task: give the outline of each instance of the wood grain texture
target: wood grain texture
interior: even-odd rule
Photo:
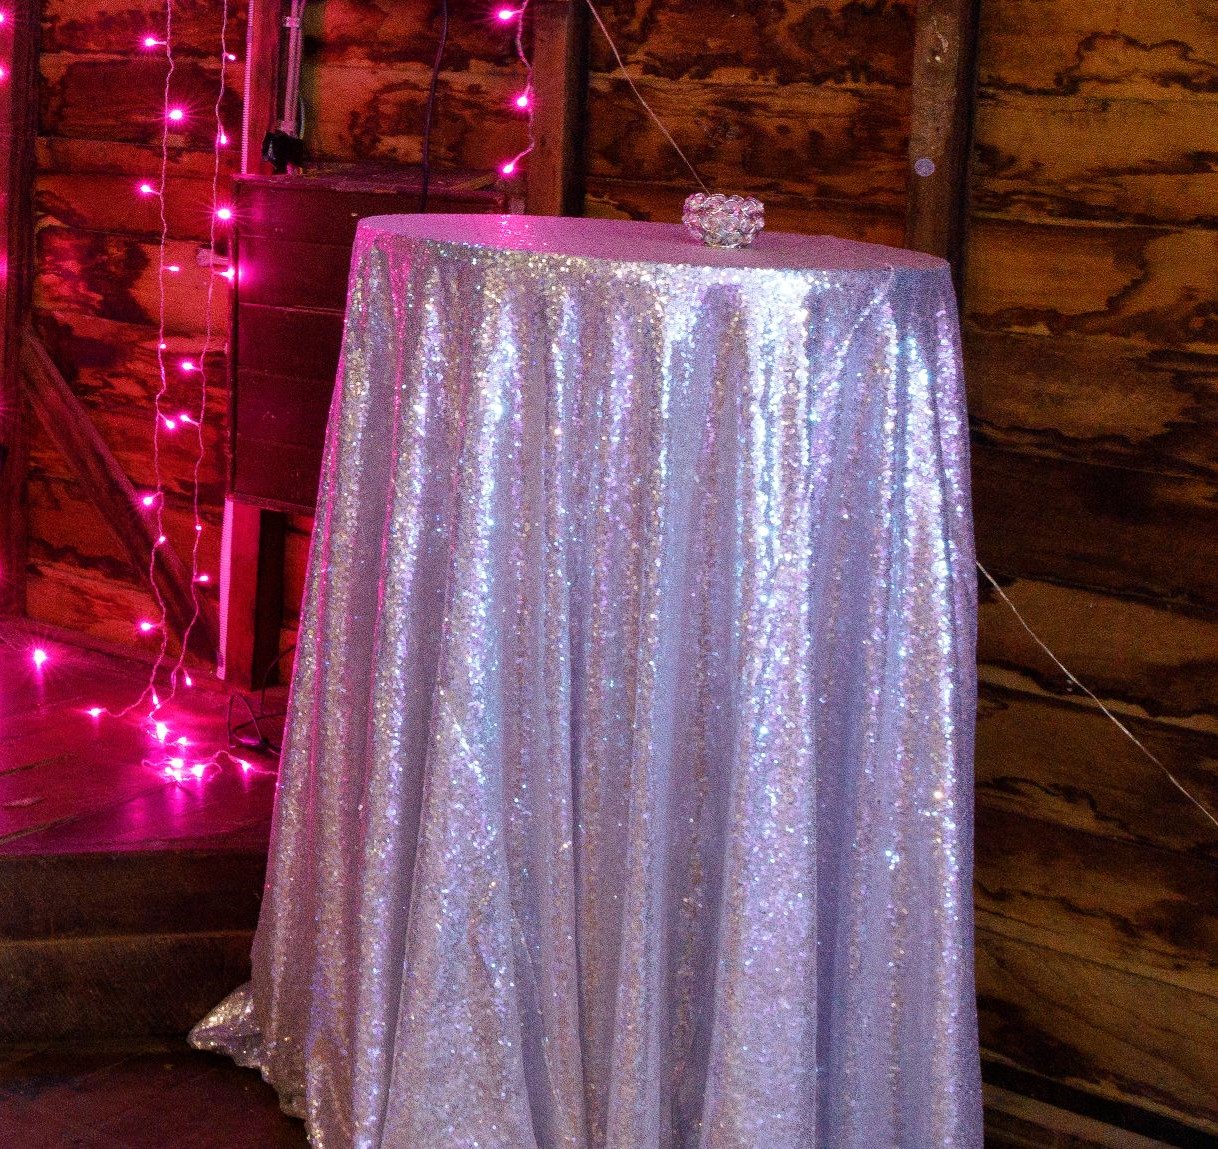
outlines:
[[[1148,849],[1142,844],[1075,832],[1072,828],[981,804],[977,817],[978,862],[975,885],[978,928],[1037,943],[1060,952],[1218,999],[1218,864],[1167,850]]]
[[[1052,225],[976,216],[972,224],[966,293],[968,318],[978,328],[1026,334],[1075,335],[1089,334],[1131,338],[1159,347],[1174,347],[1211,353],[1218,347],[1218,314],[1211,289],[1218,272],[1218,230],[1062,223]]]
[[[1170,721],[1175,725],[1218,732],[1218,613],[1211,610],[1175,608],[1154,599],[1132,597],[1045,582],[1017,581],[1004,589],[1036,632],[1070,669],[1108,702],[1121,705],[1124,711]],[[986,585],[981,597],[978,657],[984,667],[1014,674],[1038,691],[1076,698],[1079,692],[1030,638],[1006,604]]]
[[[1055,949],[982,928],[977,931],[977,973],[983,1050],[994,1059],[1109,1097],[1182,1118],[1206,1132],[1218,1133],[1218,1045],[1211,1037],[1218,1029],[1218,999],[1089,961]]]
[[[975,128],[974,207],[978,212],[1031,221],[1067,218],[1121,223],[1214,226],[1218,223],[1218,176],[1212,159],[1218,151],[1218,95],[1181,100],[1144,99],[1113,101],[1086,96],[1051,95],[990,88],[979,99]]]
[[[1139,339],[1101,335],[1036,335],[984,329],[969,323],[964,328],[966,367],[974,428],[987,444],[1063,458],[1204,479],[1218,479],[1218,454],[1213,448],[1218,431],[1218,352],[1151,344]]]
[[[767,226],[776,230],[806,234],[824,234],[895,246],[902,243],[904,216],[900,211],[856,201],[805,197],[791,195],[777,196],[767,193],[765,198]],[[584,214],[597,218],[638,219],[674,223],[680,222],[684,200],[689,193],[688,185],[589,178]]]
[[[977,801],[987,808],[1008,811],[1068,827],[1079,833],[1141,844],[1149,848],[1218,861],[1218,831],[1090,701],[1041,695],[996,681],[989,667],[983,667],[977,730]],[[1187,788],[1213,810],[1218,808],[1218,734],[1142,718],[1126,712],[1120,718]],[[989,852],[988,843],[979,842],[979,853]]]
[[[796,194],[808,197],[856,197],[866,204],[905,210],[908,93],[883,87],[802,84],[760,85],[743,97],[739,86],[731,83],[649,77],[643,85],[646,97],[704,179],[715,191]],[[620,78],[594,75],[591,80],[587,145],[588,181],[627,178],[693,187],[691,175]]]
[[[584,151],[583,140],[587,96],[588,12],[583,0],[539,0],[531,6],[534,120],[532,133],[533,143],[526,170],[526,205],[530,214],[553,215],[582,215]]]
[[[19,374],[20,334],[27,324],[33,271],[33,211],[30,194],[34,171],[33,144],[36,128],[36,82],[39,48],[36,4],[31,0],[19,0],[6,11],[7,23],[0,30],[0,70],[4,73],[0,87],[0,131],[7,143],[0,153],[0,210],[3,214],[3,273],[0,277],[0,614],[19,614],[24,611],[28,524],[24,487],[29,449],[29,429],[24,420]]]
[[[755,90],[766,84],[856,84],[908,89],[911,80],[916,0],[780,0],[762,5],[741,5],[731,0],[608,0],[598,6],[625,59],[644,76],[739,83],[743,92]],[[602,36],[592,36],[592,71],[611,73],[616,65]]]
[[[969,257],[963,303],[970,400],[976,435],[974,490],[979,555],[995,572],[1020,579],[1008,588],[1030,623],[1197,797],[1218,807],[1218,746],[1213,701],[1217,589],[1210,576],[1218,508],[1218,333],[1213,285],[1218,271],[1213,128],[1218,97],[1218,12],[1189,0],[1137,5],[1114,0],[993,0],[982,5]],[[979,640],[982,686],[978,731],[979,976],[985,1045],[997,1056],[1038,1074],[1168,1113],[1214,1132],[1218,1019],[1209,958],[1218,832],[1114,726],[1074,690],[1002,607],[987,595],[982,603]]]
[[[980,36],[980,83],[987,88],[1072,95],[1084,94],[1107,100],[1156,98],[1189,101],[1218,92],[1218,15],[1210,5],[1192,0],[1163,0],[1154,4],[1124,3],[1119,0],[995,0],[984,5]]]
[[[1218,608],[1218,572],[1213,563],[1213,539],[1218,536],[1218,490],[1208,482],[1127,469],[1061,460],[981,445],[975,448],[973,460],[974,505],[980,558],[995,574],[1068,583],[1095,589],[1164,600],[1182,607]]]

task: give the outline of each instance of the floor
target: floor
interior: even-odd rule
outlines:
[[[29,1050],[0,1056],[0,1145],[14,1149],[307,1149],[302,1123],[280,1113],[275,1093],[255,1071],[240,1069],[225,1059],[174,1045],[138,1050]]]
[[[140,699],[150,685],[148,666],[63,643],[13,623],[0,627],[0,856],[68,854],[138,850],[266,848],[275,779],[275,758],[252,750],[230,748],[228,729],[230,693],[197,671],[191,687],[181,680],[174,696],[164,675],[155,686],[164,706],[152,717],[151,697]],[[238,699],[234,721],[247,721],[250,713]]]

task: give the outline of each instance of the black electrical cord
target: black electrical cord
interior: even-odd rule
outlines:
[[[427,209],[430,187],[431,165],[430,156],[431,138],[439,76],[447,42],[449,27],[449,13],[448,0],[441,0],[441,31],[431,75],[426,106],[422,151],[422,170],[419,212],[423,214]]]

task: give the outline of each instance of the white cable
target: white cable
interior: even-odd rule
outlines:
[[[1169,780],[1188,800],[1194,804],[1211,823],[1218,827],[1218,818],[1178,780],[1172,772],[1129,730],[1095,694],[1070,671],[1032,629],[1006,593],[981,563],[976,563],[978,569],[1014,614],[1024,629],[1073,684],[1089,696],[1106,716],[1138,747],[1147,758],[1159,767]]]

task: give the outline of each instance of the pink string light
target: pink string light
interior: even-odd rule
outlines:
[[[511,178],[519,172],[522,161],[535,149],[535,111],[533,89],[534,69],[530,58],[524,47],[524,26],[528,13],[530,0],[525,0],[518,8],[501,7],[494,12],[495,17],[501,24],[514,24],[514,42],[517,55],[527,74],[526,88],[512,99],[513,107],[528,114],[528,143],[526,148],[513,157],[501,163],[498,170],[503,177]]]

